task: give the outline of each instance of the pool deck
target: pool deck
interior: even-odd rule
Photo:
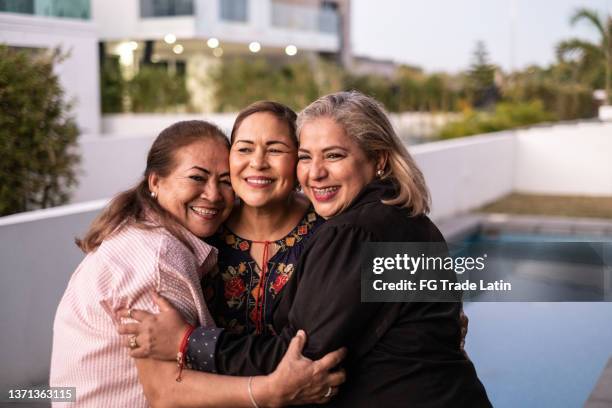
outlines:
[[[583,408],[597,408],[612,407],[612,358],[610,358],[603,372],[585,404]]]

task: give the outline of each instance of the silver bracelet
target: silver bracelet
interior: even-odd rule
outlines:
[[[253,407],[255,408],[259,408],[258,404],[257,403],[254,398],[252,390],[252,386],[253,376],[250,376],[248,380],[248,394]]]

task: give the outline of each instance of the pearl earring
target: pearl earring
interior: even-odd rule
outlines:
[[[156,199],[157,195],[157,193],[155,192],[151,192],[150,194],[151,198]]]
[[[384,172],[384,170],[380,169],[379,168],[376,172],[377,177],[381,178],[383,176]]]

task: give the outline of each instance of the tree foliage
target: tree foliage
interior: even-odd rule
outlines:
[[[143,65],[138,72],[126,85],[132,113],[133,112],[166,112],[176,108],[189,102],[189,94],[186,87],[185,77],[182,75],[173,75],[164,67],[160,67],[152,65]]]
[[[598,33],[600,37],[599,43],[594,43],[577,38],[573,38],[560,42],[557,46],[557,56],[561,64],[573,66],[573,79],[577,82],[582,82],[596,88],[605,88],[607,96],[607,102],[612,105],[612,15],[600,16],[596,11],[585,8],[580,8],[575,11],[570,20],[572,25],[582,21],[589,23]]]
[[[0,158],[0,215],[8,215],[13,213],[63,204],[68,200],[70,188],[76,184],[75,166],[79,163],[79,156],[75,151],[78,132],[74,119],[70,115],[70,105],[64,101],[64,94],[57,77],[53,71],[53,66],[63,58],[57,50],[50,56],[37,55],[26,50],[16,50],[0,44]]]

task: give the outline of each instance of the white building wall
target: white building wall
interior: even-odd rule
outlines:
[[[223,21],[220,16],[219,0],[194,0],[194,16],[172,16],[156,18],[141,18],[138,0],[92,0],[92,19],[97,23],[99,35],[102,40],[161,40],[167,33],[172,33],[179,39],[188,39],[217,37],[222,43],[226,42],[242,44],[248,44],[253,41],[259,41],[263,47],[284,47],[289,44],[297,45],[298,49],[333,52],[338,51],[340,46],[339,35],[309,30],[298,30],[275,27],[271,24],[272,4],[270,0],[249,0],[248,22]],[[117,18],[117,10],[121,10],[121,18]],[[295,15],[299,18],[299,8]]]
[[[69,52],[70,56],[55,68],[68,101],[74,101],[73,112],[82,133],[98,133],[100,129],[99,65],[98,60],[97,38],[94,24],[90,22],[37,16],[30,16],[8,13],[0,13],[0,43],[5,43],[10,46],[52,49],[59,46],[63,52]]]
[[[560,125],[517,131],[516,165],[514,169],[514,190],[525,193],[542,194],[601,196],[612,196],[612,123],[600,123],[596,122]]]

